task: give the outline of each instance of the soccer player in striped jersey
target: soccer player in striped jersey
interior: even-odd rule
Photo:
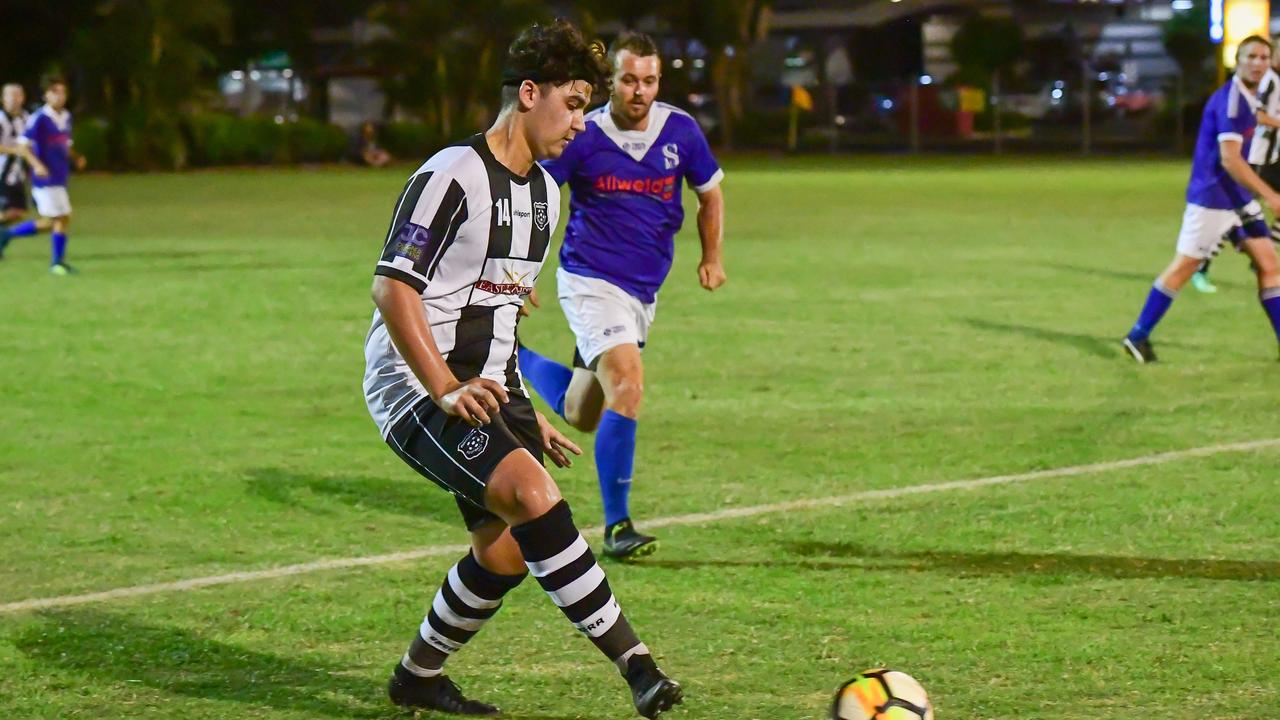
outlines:
[[[628,683],[636,711],[651,719],[682,700],[682,689],[661,672],[622,612],[602,569],[575,524],[568,504],[543,465],[544,453],[562,468],[579,450],[532,407],[522,381],[516,353],[516,324],[542,267],[560,208],[558,187],[536,161],[559,155],[583,126],[583,113],[593,89],[602,86],[607,72],[603,46],[588,45],[573,25],[558,21],[526,30],[510,46],[503,73],[502,110],[490,130],[436,153],[411,176],[397,203],[371,290],[376,307],[366,343],[365,397],[371,413],[391,449],[418,473],[453,494],[471,538],[471,550],[445,576],[428,612],[389,681],[389,698],[398,705],[471,715],[496,715],[496,707],[467,697],[442,673],[446,659],[465,645],[498,610],[505,595],[531,573],[571,623],[610,659]]]
[[[1233,77],[1210,97],[1203,114],[1186,195],[1187,203],[1174,259],[1154,283],[1132,329],[1122,341],[1123,348],[1140,364],[1157,360],[1149,337],[1178,294],[1204,260],[1211,256],[1226,231],[1237,248],[1249,255],[1253,262],[1262,306],[1280,342],[1280,267],[1260,203],[1249,194],[1256,194],[1276,215],[1280,215],[1280,194],[1254,171],[1246,160],[1246,149],[1256,127],[1255,107],[1251,99],[1269,66],[1273,46],[1267,39],[1252,35],[1241,42],[1237,52],[1237,68]]]
[[[585,432],[595,431],[595,460],[604,509],[604,555],[627,561],[653,553],[657,539],[636,529],[629,508],[644,371],[641,354],[655,316],[657,293],[672,266],[675,236],[684,220],[682,185],[686,180],[698,197],[697,225],[703,251],[697,274],[702,287],[712,292],[727,280],[722,261],[723,195],[719,187],[723,174],[694,118],[673,106],[656,101],[662,67],[657,46],[647,35],[627,32],[609,48],[614,68],[609,104],[587,115],[587,129],[559,158],[545,165],[556,181],[571,186],[571,206],[557,276],[559,301],[576,339],[574,370],[522,347],[519,361],[537,392],[574,427]]]
[[[67,86],[64,80],[54,77],[45,83],[45,104],[31,117],[23,133],[23,142],[31,147],[33,152],[49,170],[47,178],[36,177],[33,183],[32,194],[38,213],[51,221],[51,255],[50,274],[67,275],[75,272],[65,261],[72,210],[67,188],[71,168],[83,169],[86,160],[72,149],[72,115],[67,109]]]
[[[0,220],[5,225],[0,225],[0,258],[11,238],[34,234],[40,230],[47,230],[51,222],[46,219],[24,220],[28,209],[27,171],[29,167],[36,176],[47,176],[47,169],[22,143],[22,136],[30,116],[24,109],[25,93],[21,85],[16,83],[6,83],[0,93],[0,212],[3,216]],[[11,226],[7,223],[18,223]]]

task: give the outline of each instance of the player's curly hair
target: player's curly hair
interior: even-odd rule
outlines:
[[[570,21],[558,19],[549,24],[536,24],[523,31],[509,46],[502,76],[504,105],[515,98],[514,88],[527,79],[541,85],[548,83],[560,85],[576,80],[586,81],[595,89],[604,87],[610,72],[603,43],[596,41],[588,42]]]
[[[616,60],[617,54],[623,50],[627,50],[639,57],[658,56],[659,52],[658,46],[651,36],[642,32],[626,30],[619,34],[609,46],[608,53],[610,58]]]

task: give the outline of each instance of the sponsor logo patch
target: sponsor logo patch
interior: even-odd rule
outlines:
[[[430,242],[430,232],[429,228],[412,223],[405,223],[400,230],[394,241],[393,254],[409,259],[415,263],[420,261],[424,250]]]

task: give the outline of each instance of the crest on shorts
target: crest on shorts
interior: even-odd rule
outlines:
[[[467,460],[473,460],[486,450],[489,440],[489,435],[479,428],[473,428],[463,439],[456,450]]]
[[[534,223],[539,231],[546,231],[548,224],[547,202],[533,202],[533,215]]]

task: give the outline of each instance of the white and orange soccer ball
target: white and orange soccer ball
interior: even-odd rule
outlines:
[[[864,671],[840,687],[833,702],[831,716],[832,720],[933,720],[933,711],[925,690],[913,677],[901,672],[880,668]]]

